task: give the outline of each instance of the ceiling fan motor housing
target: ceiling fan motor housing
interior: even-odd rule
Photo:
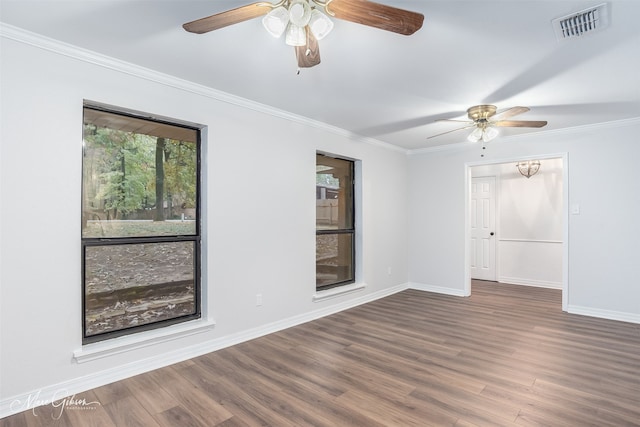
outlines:
[[[497,109],[496,105],[478,105],[470,108],[467,111],[469,119],[473,120],[475,122],[485,122],[496,113]]]

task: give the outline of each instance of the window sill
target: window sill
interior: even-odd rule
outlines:
[[[332,298],[346,294],[364,289],[366,285],[363,283],[356,283],[329,289],[324,291],[320,291],[316,292],[313,296],[313,302],[320,302]]]
[[[211,319],[207,320],[199,320],[171,326],[164,328],[121,337],[102,342],[85,345],[80,349],[73,351],[73,360],[78,363],[83,363],[142,348],[177,339],[209,331],[215,326],[215,321]]]

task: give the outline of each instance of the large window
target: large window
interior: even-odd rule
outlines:
[[[354,165],[353,161],[317,154],[316,169],[316,289],[320,290],[355,282],[355,246],[354,205]]]
[[[196,128],[119,112],[88,104],[84,106],[83,131],[82,232],[83,328],[83,344],[185,321],[200,317],[200,131]]]

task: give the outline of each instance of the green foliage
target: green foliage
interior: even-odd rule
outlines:
[[[337,188],[339,185],[339,179],[335,178],[332,174],[324,173],[316,173],[316,184],[319,185],[324,185]]]
[[[108,128],[97,128],[93,125],[86,125],[84,133],[84,193],[85,211],[104,212],[109,219],[117,218],[126,219],[133,214],[156,209],[156,172],[155,163],[156,137],[137,133],[120,131]],[[166,139],[164,154],[164,180],[165,200],[170,200],[173,207],[195,207],[196,199],[196,176],[197,160],[196,145],[191,142],[185,142]]]
[[[195,144],[172,140],[169,140],[165,147],[165,189],[167,194],[171,194],[174,199],[178,198],[182,207],[189,208],[194,208],[196,203],[196,181],[195,179],[197,171],[197,156]]]

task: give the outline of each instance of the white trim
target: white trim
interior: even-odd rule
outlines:
[[[432,285],[425,284],[413,282],[409,282],[408,288],[422,291],[448,295],[455,296],[463,297],[468,296],[464,291],[456,288],[452,288]]]
[[[502,232],[501,228],[502,224],[502,194],[503,174],[499,173],[494,176],[496,176],[496,181],[494,190],[495,204],[495,237],[496,237],[494,266],[496,281],[502,275],[502,254],[499,236],[501,236]]]
[[[562,159],[563,211],[563,220],[562,269],[562,311],[568,311],[569,292],[569,264],[570,260],[569,255],[569,234],[570,230],[569,217],[570,206],[569,199],[570,190],[569,173],[569,155],[567,151],[562,155]]]
[[[354,223],[354,228],[355,234],[354,238],[355,250],[355,279],[356,283],[362,283],[362,287],[365,287],[364,280],[364,256],[365,248],[364,241],[365,237],[364,230],[365,215],[363,214],[364,210],[364,197],[363,164],[362,159],[354,159],[353,194],[354,199],[353,204],[355,210]],[[318,293],[323,294],[322,291]]]
[[[524,278],[520,278],[503,276],[498,276],[498,282],[506,284],[521,286],[527,286],[544,288],[555,289],[562,289],[562,282],[547,281]]]
[[[562,158],[563,186],[563,235],[562,246],[563,250],[562,259],[562,311],[568,311],[569,291],[569,190],[570,192],[568,152],[556,153],[532,155],[489,160],[485,160],[465,163],[464,167],[465,177],[465,186],[464,190],[465,200],[465,260],[464,291],[466,295],[470,295],[471,291],[471,284],[469,259],[470,243],[469,245],[470,228],[468,219],[469,215],[470,195],[469,188],[472,176],[471,168],[475,166],[481,166],[498,164],[511,163],[518,161],[553,159]],[[622,120],[615,123],[626,122],[633,122],[640,121],[640,119],[633,119],[631,120]]]
[[[406,149],[386,142],[356,134],[338,127],[266,105],[202,85],[198,84],[104,55],[47,37],[4,23],[0,22],[0,37],[29,45],[126,74],[145,79],[150,81],[263,113],[327,131],[355,141],[410,155],[447,151],[457,151],[475,148],[476,144],[465,142],[414,149]],[[606,122],[589,124],[559,129],[552,129],[505,137],[492,141],[492,144],[507,142],[516,139],[549,135],[573,133],[577,131],[585,131],[589,132],[595,129],[633,125],[640,121],[639,117]]]
[[[289,327],[322,317],[337,313],[378,299],[383,298],[408,289],[408,284],[404,284],[398,285],[379,291],[340,303],[302,315],[300,316],[303,317],[312,316],[308,319],[286,327]],[[367,284],[354,284],[334,289],[339,289],[353,286],[353,288],[345,290],[344,292],[337,292],[335,295],[347,293],[352,291],[356,291],[364,288]],[[332,289],[320,292],[330,292]]]
[[[60,399],[114,382],[180,362],[247,341],[339,312],[406,290],[408,286],[406,283],[306,313],[233,334],[201,342],[197,344],[164,353],[160,353],[152,357],[90,374],[86,376],[44,387],[40,389],[2,399],[0,403],[0,419],[33,407],[17,407],[11,402],[24,402],[33,401],[35,396],[40,404],[46,404],[54,399]]]
[[[208,126],[204,126],[200,130],[201,167],[200,168],[200,233],[201,238],[200,255],[200,266],[201,270],[200,277],[200,293],[201,315],[204,320],[213,315],[213,310],[209,303],[209,291],[210,287],[209,272],[209,264],[207,261],[209,258],[209,221],[208,223],[209,213],[208,209],[209,203],[209,191],[206,191],[206,187],[205,183],[209,182],[208,172],[210,168],[207,162],[209,155],[209,143]]]
[[[153,70],[120,60],[47,37],[4,23],[0,23],[0,36],[8,39],[65,56],[170,87],[231,104],[308,126],[324,130],[351,140],[406,154],[406,149],[373,138],[362,136],[335,126],[244,98]]]
[[[581,315],[611,320],[627,322],[638,324],[640,324],[640,314],[623,312],[585,307],[573,305],[569,305],[567,311],[571,314]]]
[[[211,319],[207,321],[197,321],[184,323],[137,334],[124,336],[92,344],[85,345],[80,349],[73,351],[73,359],[78,363],[83,363],[146,347],[173,340],[209,331],[215,327],[215,321]]]
[[[471,232],[470,213],[471,199],[472,195],[470,190],[473,178],[471,169],[469,166],[465,166],[464,171],[464,217],[464,235],[465,239],[464,248],[465,248],[464,255],[464,275],[463,290],[462,292],[464,296],[471,296],[471,267],[470,269],[471,261],[471,246],[469,242]]]
[[[340,286],[325,290],[322,290],[315,293],[312,298],[313,302],[318,302],[322,301],[346,294],[361,290],[362,290],[367,286],[363,283],[354,283],[352,284]]]
[[[542,240],[538,239],[516,238],[499,238],[498,241],[505,242],[516,242],[533,243],[554,244],[561,244],[564,242],[561,240]]]
[[[266,105],[202,85],[198,84],[104,55],[47,37],[4,23],[0,22],[0,37],[26,44],[89,63],[151,81],[157,83],[256,111],[324,130],[347,138],[356,141],[410,155],[447,151],[459,151],[473,148],[477,145],[466,142],[414,149],[406,149],[386,142],[356,134],[338,127]],[[492,141],[492,145],[523,138],[572,133],[583,131],[589,132],[595,129],[633,125],[640,122],[640,117],[576,126],[567,128],[546,130],[505,137]]]

